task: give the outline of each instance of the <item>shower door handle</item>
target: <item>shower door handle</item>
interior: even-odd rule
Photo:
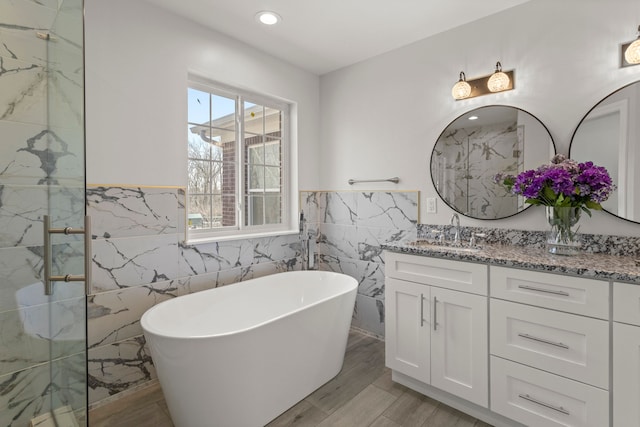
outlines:
[[[49,215],[44,215],[43,219],[44,231],[44,291],[45,295],[53,295],[53,282],[60,281],[68,282],[85,281],[85,295],[89,295],[90,291],[91,275],[91,220],[90,216],[84,216],[84,229],[75,229],[70,227],[60,228],[51,228],[51,221]],[[51,240],[51,234],[63,234],[67,235],[76,234],[84,234],[84,261],[85,275],[73,275],[69,274],[63,275],[51,275],[52,263],[51,255],[52,251]]]

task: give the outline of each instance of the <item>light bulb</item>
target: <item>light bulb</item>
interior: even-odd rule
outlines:
[[[452,89],[452,94],[453,98],[457,100],[464,99],[470,96],[471,92],[471,86],[466,82],[465,78],[466,78],[465,74],[461,70],[460,74],[460,78],[458,82],[454,86]]]
[[[508,89],[510,81],[509,76],[502,71],[502,67],[500,62],[497,62],[495,71],[490,77],[487,83],[488,91],[495,92],[499,92]]]
[[[637,40],[630,44],[625,51],[625,60],[630,64],[640,64],[640,35]],[[639,31],[640,33],[640,26]]]
[[[281,17],[277,14],[273,12],[269,11],[261,11],[256,14],[256,19],[260,22],[266,25],[272,25],[276,24],[281,21]]]

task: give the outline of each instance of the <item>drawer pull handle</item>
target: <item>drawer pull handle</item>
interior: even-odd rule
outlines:
[[[424,318],[424,296],[421,292],[420,297],[420,326],[423,327],[425,319]]]
[[[527,339],[543,343],[551,345],[565,349],[569,349],[570,347],[564,343],[551,341],[543,338],[536,337],[531,335],[520,333],[519,332],[518,336]]]
[[[566,415],[570,415],[570,412],[562,407],[563,406],[556,406],[539,400],[534,398],[527,394],[519,394],[519,397],[523,399],[544,407],[551,409]]]
[[[434,296],[434,308],[433,313],[434,311],[433,322],[433,327],[434,331],[437,330],[438,323],[437,322],[437,297]]]
[[[539,288],[526,285],[518,285],[518,288],[529,290],[546,293],[563,296],[570,296],[570,294],[564,291],[548,290],[550,289]]]

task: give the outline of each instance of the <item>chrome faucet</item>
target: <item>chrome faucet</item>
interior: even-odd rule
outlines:
[[[454,241],[453,240],[454,245],[456,245],[460,244],[460,221],[459,217],[457,213],[454,213],[451,218],[450,223],[450,224],[455,226],[455,230]]]

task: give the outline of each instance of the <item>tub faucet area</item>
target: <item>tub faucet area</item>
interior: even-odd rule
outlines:
[[[301,242],[301,247],[302,269],[305,270],[314,270],[317,266],[315,261],[318,232],[313,230],[308,230],[306,217],[304,215],[304,211],[300,211],[299,231]]]

